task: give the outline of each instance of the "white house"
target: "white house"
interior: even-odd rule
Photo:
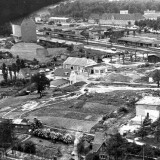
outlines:
[[[97,64],[96,62],[91,59],[83,58],[72,57],[68,57],[66,60],[65,62],[64,60],[63,67],[64,68],[65,68],[80,72],[84,72],[85,71],[85,67],[90,66]]]

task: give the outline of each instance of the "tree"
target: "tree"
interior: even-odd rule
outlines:
[[[67,49],[68,51],[72,52],[74,49],[74,45],[72,44],[68,46]]]
[[[7,67],[5,63],[3,63],[2,66],[2,71],[3,77],[5,81],[6,83],[8,79],[8,71]]]
[[[37,73],[39,74],[34,74],[36,75],[32,76],[31,81],[34,83],[36,83],[36,87],[39,94],[40,94],[40,99],[42,96],[42,91],[45,90],[46,87],[49,86],[50,86],[50,82],[49,79],[44,75],[46,74]]]
[[[160,70],[155,70],[154,72],[153,70],[152,77],[155,83],[156,81],[157,84],[158,89],[160,84],[160,82],[159,84],[160,78]]]
[[[23,59],[21,59],[20,64],[20,68],[25,68],[25,64]]]
[[[14,141],[14,137],[15,139],[14,134],[14,128],[12,124],[12,121],[8,119],[2,119],[2,121],[0,123],[0,146],[1,148],[5,148],[5,149],[11,146],[12,146],[12,145]]]
[[[12,72],[13,70],[15,81],[16,79],[17,67],[16,63],[12,63]]]
[[[24,143],[24,152],[32,154],[35,154],[36,153],[36,149],[35,145],[32,141],[28,141]]]
[[[10,76],[11,81],[12,79],[12,69],[10,65],[8,68]]]
[[[122,159],[123,157],[126,152],[126,146],[125,146],[127,142],[118,132],[117,134],[112,136],[106,143],[107,143],[107,152],[110,158],[111,157],[112,157],[116,160],[121,157]]]

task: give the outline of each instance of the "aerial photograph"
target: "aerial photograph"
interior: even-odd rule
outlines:
[[[0,160],[160,160],[160,0],[0,0],[0,111]]]

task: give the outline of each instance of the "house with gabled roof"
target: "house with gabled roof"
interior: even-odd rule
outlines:
[[[92,152],[97,154],[98,156],[99,154],[99,159],[102,160],[107,160],[108,159],[108,155],[106,151],[108,149],[106,148],[107,146],[105,142],[106,140],[105,133],[101,132],[96,132],[95,135],[94,142],[93,140],[92,147]]]
[[[82,58],[73,57],[69,57],[64,61],[63,66],[63,68],[69,69],[80,72],[84,72],[85,71],[85,67],[90,66],[97,64],[94,60],[85,58],[86,57]]]
[[[54,71],[54,75],[55,79],[64,79],[69,80],[70,75],[72,70],[68,68],[58,68]]]

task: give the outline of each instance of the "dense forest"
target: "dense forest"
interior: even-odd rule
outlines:
[[[87,18],[89,17],[91,13],[96,13],[100,14],[107,13],[119,13],[121,9],[122,10],[129,10],[129,13],[141,13],[143,14],[145,10],[150,9],[148,10],[153,10],[160,11],[160,2],[156,1],[132,1],[124,0],[126,1],[114,2],[98,2],[86,3],[82,1],[77,1],[73,3],[70,3],[62,4],[53,9],[49,9],[49,13],[50,12],[52,16],[70,16],[76,18]]]

